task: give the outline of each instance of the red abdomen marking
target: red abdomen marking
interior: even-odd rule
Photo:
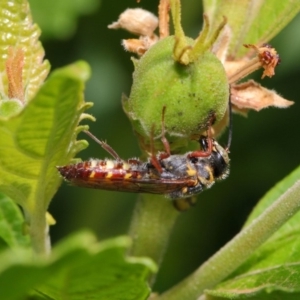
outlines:
[[[91,159],[91,160],[82,162],[75,164],[58,167],[59,171],[64,178],[72,182],[74,179],[78,179],[82,181],[86,181],[99,178],[114,179],[119,179],[140,178],[142,173],[137,170],[140,164],[140,161],[136,160],[132,164],[132,159],[129,165],[127,162],[110,160],[98,160]],[[134,166],[134,169],[131,167]]]

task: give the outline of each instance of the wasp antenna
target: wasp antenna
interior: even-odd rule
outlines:
[[[113,148],[106,143],[107,142],[101,141],[89,131],[86,130],[82,131],[85,133],[97,143],[113,157],[117,160],[122,160]]]
[[[229,89],[229,99],[228,104],[229,120],[229,124],[228,139],[227,144],[226,151],[229,152],[229,149],[231,145],[232,139],[232,126],[233,128],[232,123],[233,123],[232,120],[233,119],[232,116],[232,109],[231,96],[230,87]]]

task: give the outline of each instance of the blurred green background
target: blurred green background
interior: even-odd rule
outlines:
[[[181,215],[175,227],[155,288],[160,291],[172,285],[190,273],[239,231],[245,219],[256,203],[273,185],[287,175],[299,164],[300,144],[299,124],[300,118],[299,94],[300,90],[300,16],[297,16],[271,43],[280,53],[282,63],[276,70],[276,76],[262,80],[264,86],[275,90],[287,99],[296,101],[293,107],[283,110],[271,108],[258,112],[250,112],[247,119],[235,114],[233,120],[233,140],[231,150],[231,171],[230,176],[199,196],[197,206]],[[122,110],[121,101],[121,93],[129,94],[132,78],[133,65],[130,59],[131,54],[124,51],[121,45],[121,39],[131,37],[128,32],[108,30],[106,26],[116,20],[121,12],[130,7],[142,7],[156,13],[158,1],[143,0],[139,5],[133,0],[114,1],[102,0],[58,0],[52,1],[30,0],[33,12],[33,17],[43,30],[42,40],[46,53],[46,57],[52,65],[52,70],[81,59],[87,61],[92,69],[92,76],[86,87],[86,100],[94,102],[94,107],[88,111],[98,119],[95,123],[90,123],[90,130],[98,137],[105,140],[124,158],[139,156],[139,148],[130,124]],[[54,243],[76,230],[89,228],[96,232],[100,240],[113,236],[126,234],[137,197],[135,194],[111,192],[71,187],[64,182],[52,202],[49,210],[58,222],[51,229],[51,236]],[[187,35],[196,37],[202,25],[202,8],[201,1],[182,0],[183,14],[183,26]],[[90,147],[79,154],[82,159],[93,157],[103,158],[109,155],[82,133],[79,137],[89,140]],[[261,71],[253,78],[260,82]],[[221,139],[220,143],[226,144],[226,133]]]

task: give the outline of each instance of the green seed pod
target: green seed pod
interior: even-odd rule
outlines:
[[[184,36],[180,23],[180,18],[174,18],[175,36],[170,36],[159,41],[154,45],[138,60],[134,60],[135,69],[133,75],[133,82],[129,98],[123,99],[123,107],[133,125],[134,130],[138,137],[142,149],[151,153],[152,145],[157,150],[164,150],[160,139],[162,135],[162,115],[163,107],[166,107],[164,118],[164,123],[166,131],[166,136],[170,144],[172,152],[180,150],[178,148],[185,147],[191,139],[198,139],[203,132],[207,129],[213,116],[216,122],[222,119],[228,106],[229,88],[227,77],[222,62],[209,50],[212,46],[226,22],[226,19],[215,32],[209,34],[209,25],[208,18],[204,16],[204,27],[199,37],[195,40]],[[174,7],[173,13],[178,15],[180,7]],[[153,140],[155,144],[151,145]]]
[[[180,64],[173,59],[173,51],[175,40],[174,35],[160,41],[149,49],[141,59],[135,62],[135,70],[133,76],[133,83],[129,99],[123,101],[124,109],[134,125],[134,129],[139,137],[143,137],[142,148],[149,150],[149,138],[153,135],[154,140],[162,135],[162,109],[166,105],[166,112],[164,120],[166,130],[172,149],[182,146],[186,140],[198,138],[207,127],[207,123],[212,114],[215,114],[217,123],[224,115],[228,104],[229,90],[227,78],[223,65],[215,55],[208,51],[203,54],[198,60],[187,65]],[[188,44],[192,44],[193,39],[187,39]]]

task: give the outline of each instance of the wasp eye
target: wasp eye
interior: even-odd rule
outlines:
[[[201,145],[201,149],[204,151],[206,151],[208,148],[208,144],[207,137],[203,136],[202,135],[199,141],[200,145]]]

